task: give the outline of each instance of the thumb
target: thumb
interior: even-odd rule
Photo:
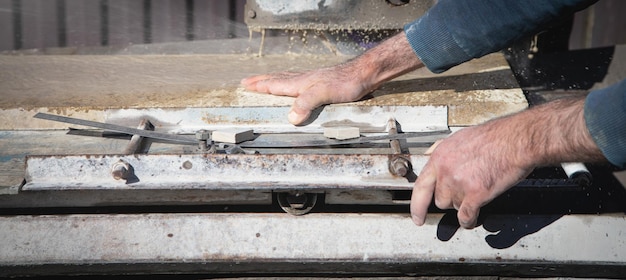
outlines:
[[[300,96],[295,99],[295,100],[288,115],[288,121],[294,125],[299,125],[306,121],[310,116],[312,111],[316,107],[309,106],[307,102],[305,102],[303,98]]]
[[[461,204],[458,211],[457,216],[459,223],[463,228],[470,229],[476,227],[477,222],[480,209],[480,207],[469,200],[465,199]]]

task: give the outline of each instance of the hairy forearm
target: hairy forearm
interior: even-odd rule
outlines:
[[[353,67],[358,74],[363,80],[367,80],[370,85],[374,88],[385,82],[419,68],[423,67],[423,64],[415,54],[407,40],[404,32],[400,32],[386,40],[379,45],[371,49],[354,59],[346,63],[346,66]]]
[[[483,124],[462,129],[439,143],[431,155],[429,160],[420,173],[415,183],[411,201],[412,218],[417,225],[423,225],[432,197],[438,209],[456,209],[460,225],[468,229],[476,226],[479,209],[526,177],[536,167],[566,162],[588,162],[604,160],[603,156],[588,132],[583,114],[584,98],[558,100],[511,115],[489,121]]]
[[[584,98],[567,98],[540,105],[515,115],[494,121],[494,124],[502,124],[494,127],[505,127],[498,133],[507,141],[513,144],[514,151],[510,151],[522,166],[532,167],[567,162],[597,162],[606,160],[588,132],[583,115]]]

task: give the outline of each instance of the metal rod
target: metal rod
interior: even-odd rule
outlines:
[[[37,118],[80,125],[99,128],[109,130],[126,133],[126,134],[133,135],[137,134],[146,137],[176,142],[180,143],[197,145],[197,141],[192,138],[179,135],[162,133],[133,128],[112,124],[102,123],[93,121],[85,120],[62,116],[48,114],[46,113],[38,113],[33,117]]]
[[[405,133],[393,135],[387,135],[369,136],[346,140],[334,140],[330,139],[302,141],[250,141],[239,144],[240,147],[247,148],[282,148],[332,146],[354,144],[360,144],[383,140],[416,138],[430,136],[445,135],[449,134],[449,130],[438,130],[436,131]],[[137,134],[146,137],[165,140],[183,144],[197,145],[197,140],[193,138],[180,135],[155,132],[117,125],[73,118],[43,113],[38,113],[33,117],[37,118],[99,128],[114,131],[125,133],[131,135]]]
[[[392,154],[401,154],[402,150],[398,139],[394,139],[390,141],[390,145],[392,150]],[[394,118],[390,119],[388,123],[389,127],[389,131],[388,134],[391,135],[398,135],[396,121]]]
[[[395,156],[389,160],[389,169],[392,174],[403,177],[409,174],[410,168],[410,163],[407,159],[400,156],[398,156],[402,154],[402,148],[400,144],[399,139],[391,139],[390,142],[390,146],[392,150],[392,154],[397,156]],[[388,122],[388,133],[390,136],[394,136],[398,135],[397,122],[394,118],[390,118]]]
[[[139,150],[143,139],[143,136],[136,134],[134,134],[131,138],[130,142],[129,143],[126,147],[123,153],[126,154],[133,154],[138,153]],[[148,119],[142,119],[142,120],[137,128],[137,129],[146,130],[152,130],[155,128],[154,127]]]

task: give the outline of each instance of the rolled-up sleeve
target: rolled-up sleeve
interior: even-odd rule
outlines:
[[[585,101],[584,112],[584,116],[587,128],[595,142],[606,158],[613,164],[621,168],[626,168],[626,79],[618,83],[609,87],[603,89],[592,91],[587,97]]]
[[[414,51],[428,69],[435,73],[439,73],[464,62],[503,49],[520,39],[538,32],[548,24],[563,16],[570,15],[579,10],[586,8],[597,0],[524,1],[514,0],[441,0],[420,18],[404,27],[405,34]]]

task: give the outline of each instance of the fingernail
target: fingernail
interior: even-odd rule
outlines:
[[[476,227],[475,222],[469,221],[463,221],[459,220],[459,222],[460,226],[466,229],[472,229]]]
[[[300,117],[295,111],[290,111],[288,114],[288,121],[293,124],[299,124],[301,122]]]
[[[424,224],[424,220],[426,219],[422,219],[422,218],[415,215],[411,215],[413,223],[417,225],[417,226],[421,226]]]

